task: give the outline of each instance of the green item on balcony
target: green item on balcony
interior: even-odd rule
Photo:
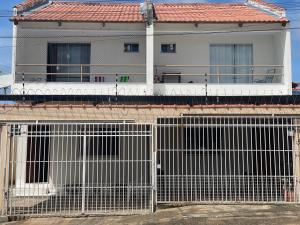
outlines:
[[[121,76],[120,78],[120,82],[124,82],[125,83],[129,82],[129,76]]]

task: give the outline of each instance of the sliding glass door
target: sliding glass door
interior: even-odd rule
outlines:
[[[47,67],[47,81],[52,82],[90,82],[90,77],[89,75],[90,71],[90,67],[85,65],[90,65],[90,44],[66,44],[48,43],[48,64],[52,65]],[[84,65],[86,66],[79,66]]]
[[[234,45],[234,55],[235,75],[236,73],[235,82],[238,83],[248,83],[252,82],[252,78],[253,54],[253,49],[252,45]]]
[[[215,44],[210,46],[210,64],[211,66],[210,71],[211,75],[210,80],[211,83],[250,83],[252,80],[253,53],[253,46],[250,44],[240,44],[236,45],[230,44]]]

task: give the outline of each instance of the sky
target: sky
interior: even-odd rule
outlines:
[[[0,7],[0,37],[12,37],[12,24],[9,20],[8,16],[12,14],[12,7],[20,3],[24,0],[1,0]],[[300,82],[300,29],[292,29],[292,54],[293,76],[293,81]],[[291,27],[300,27],[300,4],[299,0],[266,0],[269,2],[273,2],[285,7],[287,9],[288,17],[291,22]],[[11,51],[12,40],[9,38],[0,38],[0,73],[9,73],[11,66]],[[169,0],[167,1],[186,2],[191,2],[189,1],[198,2],[235,2],[243,2],[243,0],[239,1],[240,0]],[[165,0],[156,0],[161,2]]]

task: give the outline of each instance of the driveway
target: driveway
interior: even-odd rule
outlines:
[[[293,225],[300,224],[300,205],[199,205],[195,205],[193,206],[188,206],[166,207],[158,209],[154,214],[144,215],[114,216],[91,217],[77,218],[59,218],[55,217],[49,218],[31,218],[23,221],[6,223],[4,224],[17,225],[154,225],[158,224],[165,225],[196,225],[200,224],[215,225],[221,225],[225,224],[232,225],[255,225],[259,224],[270,225]]]

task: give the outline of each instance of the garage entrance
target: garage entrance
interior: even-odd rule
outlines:
[[[120,122],[82,123],[14,123],[8,124],[8,134],[9,154],[7,159],[9,163],[7,174],[8,185],[5,193],[7,204],[7,215],[41,215],[100,214],[104,213],[113,214],[122,214],[151,212],[153,208],[152,161],[152,124],[139,124],[122,121]]]
[[[224,117],[208,117],[201,117],[159,118],[157,124],[157,198],[159,203],[180,202],[205,202],[209,203],[222,202],[240,202],[255,203],[262,202],[287,203],[299,201],[299,169],[299,153],[297,140],[299,131],[294,118],[280,117],[248,117],[244,116],[234,117],[230,116]]]

